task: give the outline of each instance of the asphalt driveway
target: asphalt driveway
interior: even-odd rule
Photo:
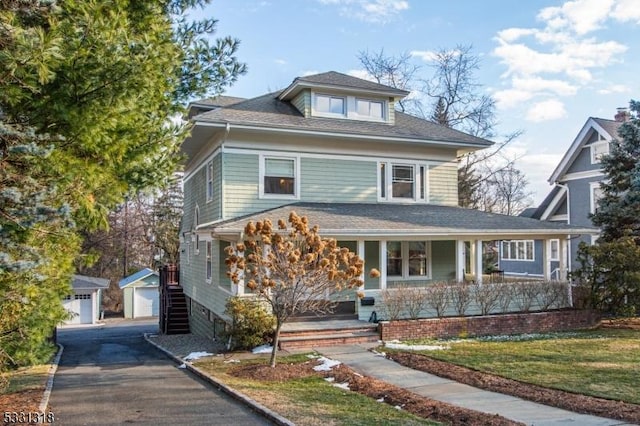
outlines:
[[[267,425],[272,424],[245,406],[223,394],[185,370],[180,369],[163,354],[145,341],[142,334],[157,332],[157,319],[150,321],[116,321],[100,327],[80,328],[66,328],[58,331],[58,341],[65,347],[54,382],[49,408],[56,416],[56,423],[64,425],[116,425],[129,423],[155,425]]]

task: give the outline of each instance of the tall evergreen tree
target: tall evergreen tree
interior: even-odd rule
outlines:
[[[192,97],[218,94],[247,69],[235,57],[239,41],[228,37],[209,42],[209,36],[215,32],[215,19],[192,22],[186,17],[191,8],[207,4],[210,0],[27,0],[0,0],[0,359],[0,367],[29,363],[46,354],[45,337],[65,315],[61,299],[69,290],[74,261],[80,250],[81,232],[106,226],[108,212],[130,194],[165,181],[172,176],[179,158],[175,155],[188,127],[183,124],[172,124],[171,118],[182,113],[184,103]]]
[[[600,239],[605,242],[612,242],[624,236],[632,236],[640,246],[640,117],[640,102],[631,100],[630,105],[631,114],[628,120],[621,125],[618,134],[619,138],[611,143],[609,155],[605,155],[601,160],[604,172],[607,178],[601,185],[603,197],[598,201],[597,211],[592,217],[593,224],[601,228]]]

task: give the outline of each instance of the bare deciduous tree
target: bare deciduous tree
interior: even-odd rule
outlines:
[[[310,228],[306,217],[300,217],[293,211],[288,218],[288,224],[282,219],[278,221],[277,230],[269,220],[248,223],[245,228],[243,242],[226,248],[228,275],[234,284],[240,284],[242,279],[246,287],[253,291],[268,304],[276,321],[270,365],[275,368],[280,331],[283,324],[292,316],[302,312],[331,313],[335,305],[329,296],[338,291],[363,285],[361,275],[364,269],[364,261],[346,248],[339,247],[336,240],[321,237],[317,225]],[[379,274],[372,269],[372,276]]]
[[[509,215],[516,215],[532,204],[531,195],[533,194],[527,190],[528,181],[523,172],[515,168],[513,164],[509,164],[508,166],[495,172],[492,177],[488,180],[489,192],[493,193],[495,198],[495,210],[489,210],[499,213]]]

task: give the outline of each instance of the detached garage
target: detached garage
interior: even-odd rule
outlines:
[[[79,275],[74,275],[72,283],[72,293],[63,300],[63,307],[73,314],[73,317],[63,323],[68,325],[91,324],[95,324],[99,318],[102,298],[102,291],[108,288],[109,284],[109,280],[95,277],[91,277]]]
[[[119,283],[119,287],[123,290],[124,312],[125,318],[130,318],[153,317],[159,315],[159,277],[158,273],[148,268],[145,268],[123,279]]]

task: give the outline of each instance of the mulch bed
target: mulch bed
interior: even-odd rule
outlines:
[[[228,373],[238,377],[247,378],[255,380],[283,382],[287,380],[311,376],[328,377],[333,377],[336,383],[349,383],[349,389],[377,400],[382,398],[384,402],[392,406],[399,407],[417,416],[451,425],[486,425],[495,426],[522,425],[522,423],[515,422],[498,415],[492,415],[473,410],[467,409],[427,398],[379,380],[362,376],[342,364],[327,372],[317,372],[312,369],[318,364],[315,360],[299,364],[278,364],[275,369],[267,365],[242,365],[232,368]]]
[[[518,397],[540,403],[580,413],[590,414],[640,424],[640,405],[583,395],[524,383],[490,374],[485,373],[430,358],[424,355],[409,353],[388,353],[387,357],[404,366],[433,374],[475,387]]]

